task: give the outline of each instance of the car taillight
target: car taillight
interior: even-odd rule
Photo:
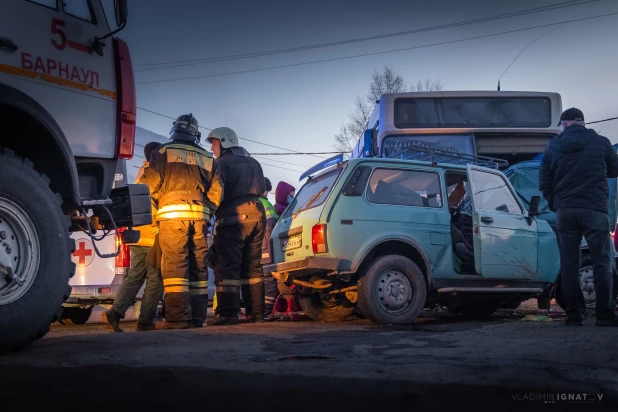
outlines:
[[[114,45],[116,74],[117,96],[117,146],[116,153],[118,158],[125,159],[132,159],[134,152],[136,117],[136,95],[134,75],[131,59],[128,47],[126,43],[120,39],[114,38]]]
[[[326,224],[321,224],[319,225],[314,225],[312,229],[312,240],[313,252],[314,254],[321,253],[326,253],[328,250],[326,242]]]
[[[115,260],[115,264],[116,268],[126,268],[130,267],[131,263],[130,258],[130,253],[128,245],[122,244],[121,235],[125,228],[118,228],[116,236],[116,251],[119,245],[120,247],[120,253],[116,256]]]

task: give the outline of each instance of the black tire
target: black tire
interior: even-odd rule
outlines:
[[[17,205],[28,218],[35,230],[38,243],[39,262],[30,286],[22,296],[12,301],[0,302],[0,354],[5,354],[24,349],[43,336],[49,331],[50,325],[62,315],[62,303],[70,296],[71,288],[67,283],[75,271],[75,265],[71,260],[71,255],[75,248],[75,242],[69,235],[70,219],[61,211],[62,198],[50,190],[48,178],[34,170],[33,163],[17,156],[10,150],[0,148],[0,203]]]
[[[555,296],[556,302],[565,312],[567,307],[567,306],[561,279],[559,275],[556,285],[555,292]],[[613,293],[614,299],[618,301],[618,273],[614,267],[613,272]],[[580,270],[580,276],[583,271],[588,268],[592,268],[592,261],[590,256],[584,256],[581,261]],[[591,309],[595,309],[595,302],[590,302],[587,304],[587,308]]]
[[[93,307],[92,306],[87,308],[75,307],[64,307],[62,317],[61,315],[60,323],[67,325],[67,324],[80,325],[85,324],[89,319],[92,313]]]
[[[353,313],[355,309],[354,305],[345,298],[338,299],[333,296],[329,299],[325,299],[326,295],[319,293],[314,293],[310,294],[298,294],[298,301],[304,313],[312,319],[318,321],[333,322],[342,321],[350,317]]]
[[[418,266],[411,259],[398,255],[389,255],[378,258],[373,262],[365,275],[358,282],[358,305],[363,314],[373,322],[380,325],[411,325],[419,315],[426,304],[427,289],[425,277]],[[393,306],[388,295],[393,288],[397,288],[397,295],[393,296],[398,306]],[[388,290],[380,287],[389,283]],[[389,272],[394,276],[392,280],[386,280],[390,278]],[[399,296],[402,296],[403,301],[398,302]],[[411,290],[405,291],[406,286]]]

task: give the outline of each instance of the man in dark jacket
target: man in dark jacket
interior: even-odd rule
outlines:
[[[556,212],[556,234],[561,257],[561,279],[567,304],[567,325],[581,325],[585,316],[586,308],[579,281],[580,251],[582,236],[587,240],[594,267],[594,282],[596,297],[596,325],[601,326],[618,326],[618,320],[615,313],[615,302],[612,295],[613,279],[611,260],[610,229],[608,214],[608,189],[607,178],[618,177],[618,157],[607,138],[585,127],[584,116],[580,110],[572,108],[563,112],[560,119],[562,133],[551,140],[543,156],[539,177],[539,187],[548,203],[551,210]]]
[[[244,148],[238,146],[238,139],[236,134],[231,128],[221,127],[211,131],[207,139],[212,145],[212,150],[216,160],[213,167],[213,178],[207,197],[216,215],[214,245],[214,269],[217,299],[216,318],[208,324],[214,326],[236,324],[238,320],[237,314],[240,307],[240,291],[241,287],[246,312],[255,322],[264,321],[264,288],[261,261],[262,245],[266,224],[266,215],[264,207],[259,199],[265,191],[265,182],[261,166]]]

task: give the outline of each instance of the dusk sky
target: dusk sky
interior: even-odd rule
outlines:
[[[441,81],[445,90],[495,90],[499,77],[517,55],[532,41],[555,26],[432,47],[247,73],[213,76],[226,73],[252,70],[432,44],[618,12],[618,1],[512,0],[381,0],[316,0],[306,3],[273,0],[207,2],[199,0],[134,0],[129,2],[129,24],[118,36],[129,43],[136,72],[138,106],[174,117],[192,111],[202,126],[211,128],[228,125],[242,137],[298,151],[333,151],[334,137],[352,109],[355,95],[366,95],[372,72],[389,65],[412,83],[429,78]],[[583,110],[588,121],[618,116],[618,69],[618,14],[565,24],[552,31],[527,49],[502,78],[502,90],[559,92],[565,108],[575,106]],[[187,64],[181,62],[327,43],[431,27],[553,5],[571,6],[505,19],[419,33],[289,53],[148,71],[137,70],[165,67],[151,63]],[[274,186],[282,179],[297,186],[300,173],[321,160],[315,157],[304,156],[267,156],[258,158]],[[168,136],[171,120],[138,110],[138,126]],[[618,143],[618,120],[590,126]],[[241,139],[241,144],[252,153],[283,152]],[[155,81],[210,76],[194,79],[147,83]],[[267,164],[295,170],[284,170]]]

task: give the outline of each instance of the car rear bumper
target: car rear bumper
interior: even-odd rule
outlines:
[[[317,272],[339,272],[343,261],[343,259],[327,257],[318,257],[312,256],[301,259],[269,265],[264,265],[263,270],[264,274],[273,276],[280,280],[286,280],[279,277],[283,277],[286,278],[290,276],[293,277],[301,276]]]

